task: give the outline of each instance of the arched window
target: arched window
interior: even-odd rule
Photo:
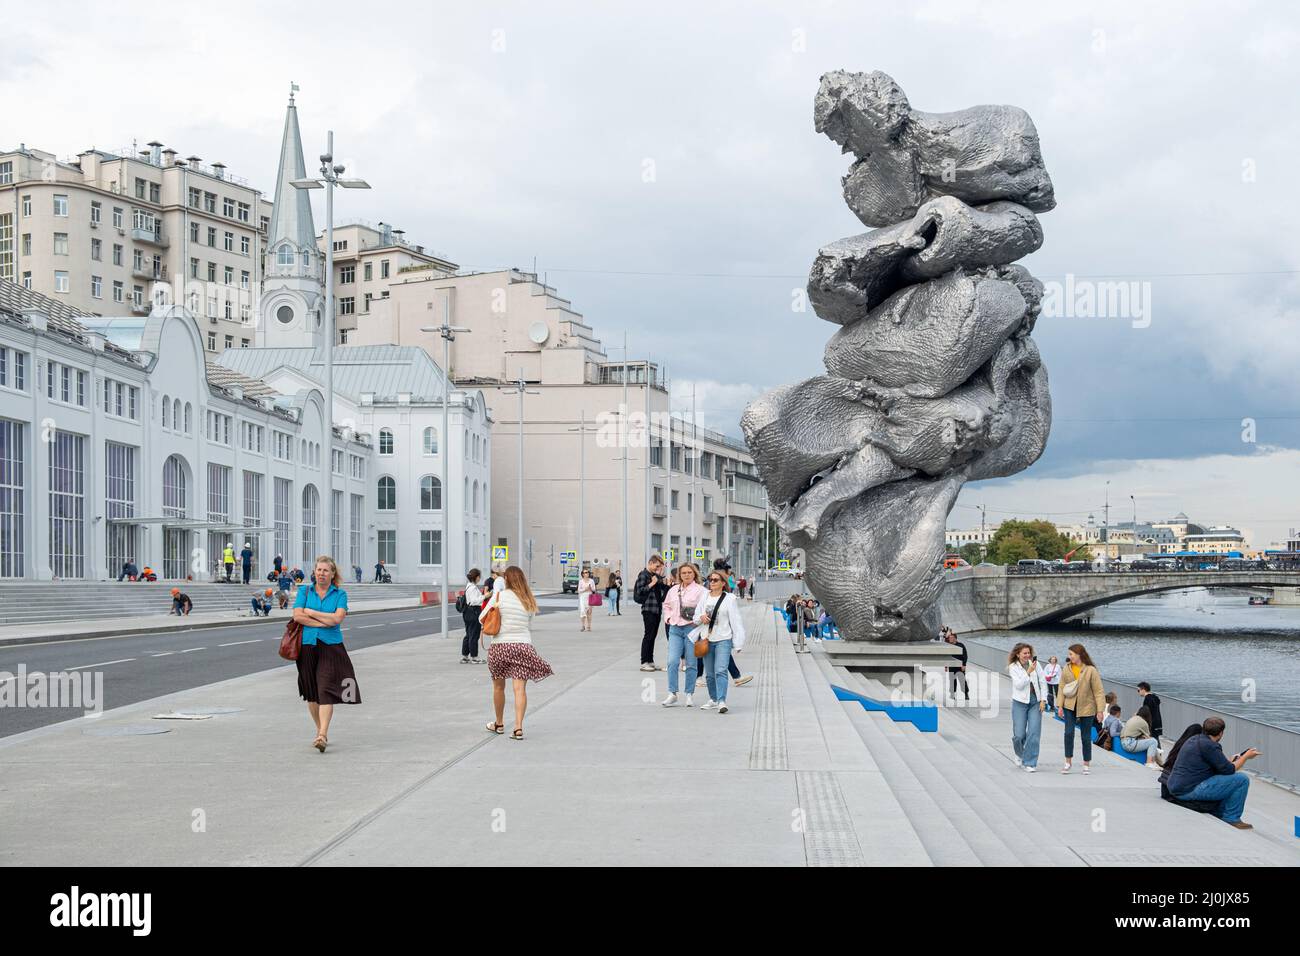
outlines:
[[[307,249],[302,252],[302,266],[304,270],[309,270],[311,265],[310,253]]]
[[[173,412],[172,419],[174,428],[180,431],[182,422],[182,406],[181,402],[178,398],[173,401]]]
[[[470,501],[470,480],[467,475],[463,480],[462,509],[467,512],[468,512]]]
[[[318,554],[317,545],[317,530],[319,510],[319,495],[314,485],[306,484],[303,489],[302,498],[302,540],[303,544],[302,563],[304,569],[313,565]]]
[[[442,488],[440,479],[433,476],[425,476],[420,479],[420,510],[425,511],[436,511],[442,509]]]
[[[394,454],[394,440],[392,431],[385,428],[380,430],[379,435],[379,455],[390,455]]]
[[[384,476],[379,479],[377,485],[377,499],[376,510],[383,511],[396,511],[396,497],[395,482],[392,477]]]
[[[192,423],[192,404],[187,402],[184,407],[184,432],[188,435],[191,431]]]
[[[277,250],[277,265],[281,267],[290,268],[294,265],[294,253],[291,245],[287,243],[283,243]]]
[[[170,398],[164,394],[162,401],[162,428],[170,428],[170,413],[171,405]]]
[[[163,514],[168,517],[187,517],[187,483],[184,465],[179,456],[173,455],[166,459],[163,469]]]
[[[423,453],[426,455],[436,455],[438,452],[438,434],[436,429],[432,427],[426,427],[423,432]]]
[[[475,480],[472,487],[472,513],[477,514],[479,511],[479,484],[477,480]]]

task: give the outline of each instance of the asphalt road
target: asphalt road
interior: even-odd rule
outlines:
[[[103,710],[282,666],[291,666],[278,657],[278,644],[288,616],[274,613],[265,624],[243,624],[227,627],[0,646],[0,681],[15,681],[20,663],[28,673],[103,672]],[[438,641],[439,615],[437,607],[420,607],[357,615],[344,625],[344,642],[350,650],[426,635]],[[84,708],[28,707],[0,706],[0,738],[84,715]],[[460,614],[449,613],[450,639],[459,642],[463,626]],[[560,610],[553,599],[542,598],[541,614]],[[574,604],[570,598],[562,606]]]

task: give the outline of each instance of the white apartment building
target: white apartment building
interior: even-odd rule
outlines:
[[[625,390],[623,360],[612,360],[582,315],[534,274],[514,270],[450,275],[430,269],[409,272],[390,285],[388,299],[373,301],[348,342],[417,345],[441,361],[443,344],[437,333],[421,331],[444,320],[472,331],[458,334],[450,349],[450,373],[457,386],[482,390],[494,424],[491,497],[491,542],[509,547],[510,560],[520,564],[539,585],[554,586],[561,582],[561,554],[576,551],[585,562],[616,567],[623,563],[625,513],[628,572],[636,573],[648,552],[673,549],[677,560],[697,557],[706,562],[727,553],[738,571],[747,574],[765,565],[762,530],[767,498],[743,441],[689,424],[689,408],[672,408],[659,365],[646,359],[629,360]],[[521,486],[524,530],[519,532]],[[623,475],[626,455],[626,509]]]
[[[228,173],[221,162],[205,165],[197,155],[178,160],[176,151],[153,141],[145,147],[111,152],[91,148],[66,161],[26,146],[0,154],[0,280],[11,281],[63,303],[81,313],[96,315],[148,315],[154,306],[182,304],[199,318],[203,348],[210,356],[226,348],[251,346],[253,338],[252,322],[271,207],[256,187]]]

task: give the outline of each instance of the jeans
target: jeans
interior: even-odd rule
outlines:
[[[192,607],[192,602],[183,602],[177,598],[173,598],[172,605],[172,613],[179,615],[188,615]]]
[[[732,641],[728,639],[719,641],[711,641],[708,653],[704,659],[706,682],[710,700],[725,703],[729,683],[728,676],[728,663],[730,662]]]
[[[251,575],[251,564],[246,563],[242,565],[242,570],[243,584],[249,584]]]
[[[1036,767],[1039,755],[1042,716],[1036,695],[1031,692],[1031,699],[1027,704],[1012,700],[1012,743],[1016,755],[1025,767]]]
[[[1158,749],[1158,741],[1154,738],[1145,738],[1123,737],[1121,740],[1121,745],[1125,751],[1132,753],[1142,752],[1150,761],[1151,751]]]
[[[1066,760],[1072,760],[1074,753],[1074,736],[1077,723],[1081,738],[1082,758],[1085,763],[1090,763],[1092,752],[1092,729],[1095,723],[1095,718],[1091,716],[1085,717],[1077,717],[1074,710],[1064,709],[1063,716],[1065,726],[1064,731],[1064,751]]]
[[[260,613],[264,616],[269,616],[271,608],[270,602],[261,601],[256,598],[251,598],[250,602],[254,616]]]
[[[1051,710],[1055,710],[1055,696],[1058,684],[1048,683],[1046,684],[1047,694],[1047,702],[1046,700],[1047,709]]]
[[[661,619],[661,613],[648,613],[643,610],[642,614],[644,627],[644,631],[641,649],[641,664],[653,664],[653,654],[655,643],[657,639],[659,626]]]
[[[704,658],[695,658],[693,642],[689,636],[694,627],[687,625],[669,625],[668,657],[666,666],[668,674],[667,683],[669,693],[675,694],[679,691],[679,681],[681,669],[678,663],[683,657],[689,660],[699,660],[702,666]],[[682,689],[688,694],[693,692],[694,687],[690,677],[685,677],[680,682],[685,685]]]
[[[732,679],[740,678],[741,673],[734,661],[734,655],[729,656],[728,672]],[[697,679],[704,676],[704,662],[705,658],[697,658]]]
[[[1218,802],[1219,806],[1214,815],[1229,823],[1240,821],[1245,805],[1249,783],[1249,777],[1240,771],[1232,774],[1216,775],[1203,781],[1188,792],[1173,794],[1177,798],[1183,800],[1200,800]]]

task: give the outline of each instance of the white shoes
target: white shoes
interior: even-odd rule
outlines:
[[[1023,762],[1021,757],[1017,756],[1014,758],[1015,762],[1015,766],[1019,767],[1023,766]]]
[[[652,672],[657,670],[656,665],[649,663],[644,663],[640,665],[640,670],[643,672]]]
[[[692,695],[688,693],[684,695],[684,703],[685,707],[690,708],[693,706]]]
[[[674,706],[677,702],[678,696],[676,693],[669,693],[665,699],[661,702],[661,706],[666,707]]]
[[[1069,774],[1072,768],[1072,764],[1066,763],[1063,767],[1061,771],[1062,774]]]
[[[701,706],[700,710],[713,710],[718,708],[718,704],[715,700],[710,699],[707,703]]]
[[[1037,769],[1035,766],[1026,766],[1023,768],[1026,773],[1036,773]]]
[[[707,682],[705,677],[702,676],[697,678],[695,685],[696,688],[702,687],[706,686]]]
[[[726,702],[722,701],[717,704],[717,710],[720,714],[724,714],[728,712],[728,708]]]
[[[753,679],[753,674],[749,675],[743,675],[734,681],[735,686],[741,686],[749,682]]]

